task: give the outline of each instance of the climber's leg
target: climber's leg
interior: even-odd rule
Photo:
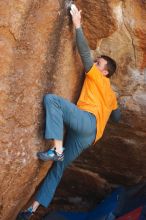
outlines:
[[[46,207],[48,207],[48,206],[52,200],[53,197],[57,187],[60,181],[63,174],[65,168],[74,160],[80,155],[82,151],[89,147],[91,145],[95,138],[96,132],[96,120],[94,116],[93,117],[93,118],[88,120],[91,122],[87,124],[86,128],[89,132],[88,134],[86,131],[86,135],[76,133],[76,132],[70,129],[67,134],[64,147],[65,147],[64,156],[64,161],[60,162],[60,161],[54,163],[53,167],[52,168],[48,173],[38,191],[35,198],[40,204]]]
[[[50,160],[59,161],[57,160],[62,161],[64,157],[63,153],[63,149],[64,149],[62,145],[63,137],[63,128],[64,124],[70,129],[71,129],[77,132],[84,132],[87,128],[87,122],[86,118],[88,113],[79,109],[76,105],[61,97],[57,96],[53,94],[47,94],[44,99],[44,101],[46,112],[46,121],[45,138],[48,139],[54,139],[55,144],[53,148],[45,152],[38,152],[38,155],[37,153],[38,158],[44,161]],[[80,122],[82,126],[78,126],[80,125]]]

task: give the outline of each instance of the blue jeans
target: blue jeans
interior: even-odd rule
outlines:
[[[63,129],[65,124],[67,128],[67,132],[64,144],[65,151],[64,152],[64,161],[60,161],[54,162],[53,166],[46,176],[37,193],[36,194],[35,198],[39,203],[45,207],[49,207],[48,206],[52,200],[57,187],[60,181],[64,171],[66,167],[80,155],[82,151],[89,147],[95,139],[96,135],[96,120],[95,116],[91,113],[81,110],[74,104],[58,96],[51,94],[47,94],[44,99],[44,103],[46,111],[46,118],[45,139],[54,139],[63,140]]]

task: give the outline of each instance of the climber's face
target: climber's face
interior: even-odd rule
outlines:
[[[107,66],[107,62],[104,58],[100,57],[98,57],[95,62],[95,63],[97,67],[102,73],[105,77],[106,76],[108,75]]]

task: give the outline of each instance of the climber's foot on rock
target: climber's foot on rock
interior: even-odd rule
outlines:
[[[56,152],[55,148],[53,148],[48,151],[42,152],[38,152],[37,155],[38,158],[44,161],[52,160],[53,161],[63,161],[64,159],[64,153],[62,152],[61,154],[57,152]]]

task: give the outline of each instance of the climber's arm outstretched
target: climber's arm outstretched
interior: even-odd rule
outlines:
[[[76,7],[72,7],[70,12],[71,12],[73,24],[74,24],[76,33],[76,42],[78,50],[82,60],[83,66],[84,64],[85,72],[88,72],[91,68],[93,65],[93,61],[91,56],[90,49],[88,45],[87,41],[84,35],[81,25],[81,11],[79,11]]]

